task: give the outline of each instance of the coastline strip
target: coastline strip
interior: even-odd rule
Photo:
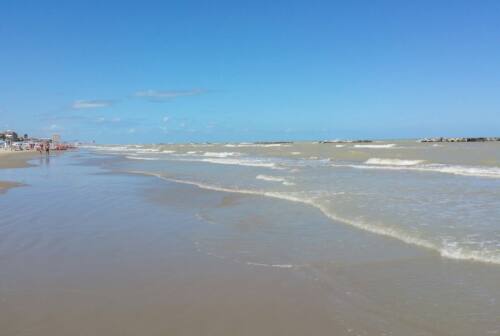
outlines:
[[[450,250],[419,238],[411,237],[398,229],[386,227],[387,228],[377,227],[369,224],[340,217],[333,213],[324,206],[315,202],[312,200],[278,192],[269,192],[245,189],[234,189],[216,186],[198,182],[178,179],[171,177],[167,177],[157,173],[141,171],[122,171],[120,172],[156,177],[171,182],[192,185],[202,189],[216,191],[269,197],[308,205],[318,209],[327,217],[336,222],[343,223],[362,230],[401,241],[405,243],[425,248],[437,252],[441,257],[458,260],[471,261],[494,264],[500,264],[500,258],[494,256],[482,255],[477,251]]]
[[[27,162],[40,154],[34,151],[24,152],[0,151],[0,169],[14,169],[32,167],[32,165]],[[26,185],[21,183],[10,181],[0,181],[0,194],[6,193],[9,189]]]

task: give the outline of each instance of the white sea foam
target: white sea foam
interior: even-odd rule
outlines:
[[[162,153],[167,154],[171,154],[177,152],[174,150],[163,150]]]
[[[425,162],[422,160],[410,160],[392,159],[372,158],[370,158],[364,163],[369,164],[382,165],[403,166],[410,166],[419,164]]]
[[[299,155],[302,153],[297,151],[296,152],[292,152],[289,154],[294,155]]]
[[[160,159],[158,158],[152,157],[148,157],[132,156],[126,156],[127,159],[140,160],[155,161]]]
[[[338,144],[334,147],[339,148],[345,147],[346,146],[342,144]]]
[[[247,265],[254,266],[266,267],[279,268],[285,268],[287,269],[297,267],[291,264],[271,264],[252,262],[246,262]]]
[[[82,146],[82,148],[86,148],[95,150],[100,151],[119,152],[127,152],[136,151],[136,149],[134,148],[130,148],[126,146],[98,146],[89,145],[85,146]]]
[[[396,146],[396,144],[361,144],[357,144],[353,146],[356,148],[368,148],[377,149],[392,148]]]
[[[290,186],[295,185],[294,183],[290,182],[285,178],[284,177],[265,175],[261,174],[256,176],[256,179],[273,182],[278,182],[283,184],[284,185]]]
[[[282,169],[275,164],[275,163],[258,160],[242,159],[237,159],[217,158],[206,158],[208,159],[203,159],[199,161],[206,162],[215,164],[234,165],[254,167],[262,167],[276,169]]]
[[[288,147],[291,145],[287,144],[263,144],[245,143],[241,143],[237,144],[227,144],[223,146],[232,148],[237,147],[250,147],[248,148],[255,147],[257,148],[262,147],[264,148],[269,147]]]
[[[271,192],[259,190],[241,189],[235,189],[211,185],[204,183],[167,177],[160,174],[141,171],[129,171],[129,173],[133,173],[154,176],[168,181],[196,186],[202,189],[224,192],[263,196],[305,204],[319,209],[325,216],[335,221],[347,224],[360,229],[376,234],[396,239],[406,243],[422,247],[436,251],[443,257],[463,260],[467,260],[488,263],[500,264],[500,255],[493,253],[489,251],[467,250],[463,248],[450,248],[450,244],[437,244],[422,238],[411,235],[397,228],[380,225],[376,225],[359,220],[353,220],[341,217],[337,215],[330,209],[317,200],[306,196],[300,193]]]
[[[154,148],[145,148],[137,150],[138,153],[145,153],[156,152],[160,152],[160,149]]]
[[[437,164],[430,164],[417,168],[417,169],[429,171],[434,171],[438,172],[458,175],[469,176],[485,177],[492,178],[500,178],[500,168],[496,167],[472,166],[447,165]]]
[[[333,164],[334,167],[349,167],[357,169],[393,170],[426,172],[435,173],[440,173],[464,176],[500,179],[500,168],[496,167],[474,166],[447,165],[445,164],[425,164],[403,165],[390,165],[380,164],[376,165],[338,164]]]
[[[207,152],[203,153],[203,156],[210,157],[224,158],[227,157],[240,156],[241,154],[242,153],[234,152]]]

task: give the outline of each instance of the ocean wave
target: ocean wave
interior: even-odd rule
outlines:
[[[254,262],[246,262],[247,265],[252,266],[266,267],[279,268],[284,268],[288,269],[293,268],[299,267],[298,266],[290,264],[270,264]]]
[[[203,153],[203,156],[212,157],[223,158],[227,157],[240,156],[241,154],[242,153],[234,152],[207,152]]]
[[[283,169],[276,165],[276,163],[258,160],[240,159],[215,158],[210,158],[205,159],[202,159],[198,161],[211,163],[215,164],[234,165],[254,167],[261,167],[275,169]]]
[[[232,148],[237,147],[250,147],[248,148],[254,147],[258,148],[260,147],[264,148],[271,147],[288,147],[291,145],[287,144],[262,144],[244,143],[241,143],[237,144],[227,144],[223,146],[226,147]]]
[[[91,149],[94,150],[101,151],[120,152],[130,152],[134,151],[134,153],[137,149],[136,148],[132,148],[125,146],[107,146],[87,145],[85,146],[81,146],[81,148]]]
[[[154,148],[143,148],[136,151],[139,153],[145,153],[156,152],[160,152],[160,149]]]
[[[378,144],[380,145],[374,144],[357,144],[353,146],[356,148],[365,148],[380,149],[389,148],[393,148],[397,145],[395,144]]]
[[[410,166],[419,164],[425,162],[422,160],[411,160],[391,159],[373,158],[369,158],[365,163],[366,164],[384,165],[403,166]]]
[[[256,176],[256,179],[273,182],[278,182],[283,184],[284,185],[290,186],[295,185],[293,182],[289,182],[286,178],[282,177],[266,175],[261,174]]]
[[[333,164],[332,167],[348,167],[358,169],[390,170],[427,172],[432,173],[440,173],[472,177],[478,177],[500,179],[500,168],[496,167],[474,166],[447,165],[445,164],[426,164],[404,165],[388,165],[380,164],[376,165],[340,164]]]
[[[263,196],[300,203],[311,206],[318,209],[327,217],[337,222],[343,223],[362,230],[401,241],[405,243],[429,249],[437,252],[441,257],[455,259],[473,261],[487,263],[500,264],[500,254],[491,251],[477,250],[470,250],[462,247],[458,248],[449,244],[437,244],[423,238],[411,235],[398,228],[379,226],[359,220],[353,220],[341,217],[336,214],[330,209],[317,200],[307,197],[302,194],[294,193],[276,192],[257,190],[230,188],[212,185],[204,183],[168,177],[155,173],[140,171],[128,171],[128,173],[132,173],[153,176],[167,181],[195,186],[202,189],[224,192]]]
[[[155,161],[160,159],[158,158],[152,157],[148,157],[132,156],[126,156],[127,159],[140,160]]]

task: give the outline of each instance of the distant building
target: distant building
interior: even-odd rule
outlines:
[[[55,144],[59,144],[61,142],[61,138],[59,134],[53,134],[52,137],[52,143]]]
[[[15,131],[9,130],[8,130],[4,132],[5,139],[8,140],[13,141],[17,141],[18,139],[18,135]]]
[[[14,142],[18,141],[18,134],[14,131],[10,130],[6,130],[8,131],[0,132],[0,140],[4,141],[5,143],[5,145],[9,145]]]

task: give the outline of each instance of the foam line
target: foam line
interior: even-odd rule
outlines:
[[[485,255],[478,251],[465,251],[460,248],[451,248],[448,246],[439,246],[433,243],[417,237],[412,237],[401,231],[395,228],[385,227],[379,227],[362,222],[339,217],[324,206],[311,199],[278,192],[269,192],[245,189],[234,189],[216,186],[198,182],[178,179],[164,176],[160,174],[142,171],[127,171],[129,173],[153,176],[167,181],[195,186],[202,189],[223,192],[262,196],[295,202],[305,204],[317,208],[327,217],[335,221],[347,224],[356,228],[380,235],[396,239],[405,243],[433,250],[437,252],[443,257],[453,259],[474,261],[488,263],[500,264],[500,256]]]

